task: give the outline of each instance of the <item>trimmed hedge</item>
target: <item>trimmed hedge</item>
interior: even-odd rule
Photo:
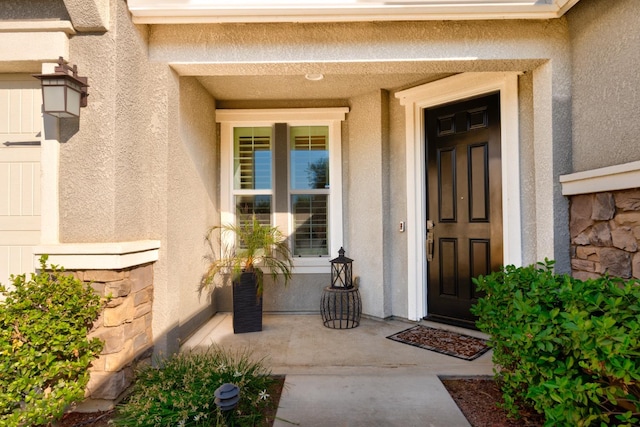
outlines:
[[[474,279],[477,288],[487,294],[473,307],[472,312],[479,317],[477,327],[490,335],[497,380],[501,385],[504,397],[504,406],[513,416],[517,416],[519,404],[529,405],[545,415],[547,426],[596,426],[615,425],[628,426],[640,424],[640,287],[637,280],[626,282],[619,278],[607,277],[582,281],[567,275],[553,274],[553,261],[525,267],[508,266],[490,275]]]
[[[52,265],[49,272],[46,265],[47,256],[40,258],[41,267],[38,274],[31,274],[29,281],[25,275],[12,276],[12,290],[0,285],[0,291],[6,299],[0,302],[0,426],[29,426],[47,424],[61,417],[71,404],[83,399],[85,387],[89,379],[88,369],[91,363],[100,353],[103,343],[96,338],[89,340],[87,335],[103,306],[101,299],[91,287],[69,275],[64,274],[64,270]]]

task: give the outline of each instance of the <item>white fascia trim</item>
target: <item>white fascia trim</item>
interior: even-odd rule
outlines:
[[[539,4],[534,0],[495,0],[491,1],[473,0],[432,0],[393,2],[378,0],[358,1],[354,0],[318,1],[265,1],[223,2],[219,0],[204,0],[186,3],[178,0],[129,0],[128,5],[134,23],[145,24],[214,23],[271,22],[351,22],[368,21],[465,20],[516,19],[551,19],[560,17],[579,0],[556,0],[551,4]]]
[[[570,195],[587,194],[606,191],[614,191],[640,187],[640,161],[596,169],[560,176],[559,180],[562,186],[562,195]]]
[[[157,261],[159,257],[160,240],[142,240],[138,241],[103,243],[73,243],[35,246],[34,251],[34,267],[40,268],[39,259],[41,255],[48,255],[48,263],[61,266],[68,270],[119,270],[135,266]]]
[[[426,211],[424,151],[425,150],[423,109],[435,106],[493,92],[500,91],[502,169],[503,238],[503,263],[508,264],[521,265],[520,175],[519,162],[518,72],[480,72],[460,74],[396,93],[401,105],[405,106],[406,130],[407,236],[408,319],[416,321],[427,315],[426,298],[427,268],[424,239],[426,235]]]

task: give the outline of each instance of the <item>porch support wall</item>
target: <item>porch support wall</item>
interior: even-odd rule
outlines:
[[[354,259],[354,273],[359,283],[364,313],[375,317],[384,318],[391,315],[386,297],[389,293],[388,265],[391,261],[387,255],[387,246],[385,240],[385,219],[388,215],[388,198],[384,197],[387,187],[388,173],[385,168],[388,145],[388,97],[387,91],[379,91],[352,99],[348,123],[349,133],[346,158],[348,165],[348,171],[343,171],[346,177],[345,196],[347,200],[345,204],[348,235],[348,246],[344,246],[349,257]]]
[[[102,243],[151,239],[161,241],[158,259],[154,266],[154,289],[153,324],[154,348],[158,353],[170,354],[179,348],[179,343],[212,313],[210,298],[198,298],[197,287],[203,270],[202,257],[207,252],[202,240],[206,229],[215,223],[217,200],[217,186],[215,118],[215,100],[194,78],[181,79],[166,63],[150,62],[148,58],[149,28],[132,24],[126,2],[121,0],[96,1],[91,4],[105,13],[96,18],[105,21],[106,34],[79,33],[69,41],[69,54],[64,58],[78,66],[81,75],[89,77],[89,100],[79,119],[59,120],[59,199],[60,206],[59,241],[63,243]]]

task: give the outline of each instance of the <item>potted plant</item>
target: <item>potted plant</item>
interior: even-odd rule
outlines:
[[[207,243],[213,249],[212,238],[219,232],[222,245],[220,258],[209,257],[209,265],[201,282],[200,290],[214,286],[218,283],[225,284],[232,283],[233,299],[233,321],[234,333],[262,331],[262,298],[265,269],[276,282],[283,275],[285,286],[290,282],[293,265],[291,254],[284,235],[274,226],[261,224],[254,214],[250,219],[243,221],[241,225],[227,224],[210,228],[206,236]]]

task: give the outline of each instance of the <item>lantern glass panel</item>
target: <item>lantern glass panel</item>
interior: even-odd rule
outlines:
[[[332,276],[332,287],[337,288],[352,288],[351,265],[348,263],[333,263]]]
[[[45,112],[63,112],[65,109],[65,86],[50,86],[48,85],[43,87],[44,108]]]
[[[76,116],[80,116],[80,106],[81,94],[79,91],[75,90],[68,86],[67,91],[67,100],[66,111],[70,114]]]

